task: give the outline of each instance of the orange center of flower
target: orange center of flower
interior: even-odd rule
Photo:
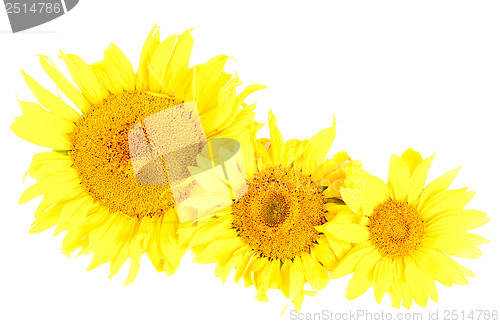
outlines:
[[[128,136],[132,127],[149,116],[163,110],[181,103],[174,98],[166,96],[137,91],[132,93],[126,92],[108,97],[101,103],[92,107],[89,111],[83,114],[78,121],[75,130],[69,137],[73,147],[69,153],[74,162],[73,167],[77,170],[83,187],[94,200],[104,206],[109,208],[110,212],[121,212],[131,217],[139,218],[161,216],[174,202],[168,185],[149,185],[138,182],[134,173],[130,157]],[[196,154],[189,155],[194,159]],[[185,131],[189,135],[189,128]],[[187,163],[190,161],[181,161]]]
[[[369,221],[369,225],[370,239],[373,245],[378,248],[381,255],[395,258],[409,255],[412,251],[416,251],[421,247],[425,232],[424,221],[415,207],[405,202],[392,200],[388,200],[375,207]]]
[[[304,251],[308,252],[319,235],[315,227],[325,223],[325,200],[317,182],[312,180],[307,176],[289,169],[280,167],[256,173],[248,182],[248,189],[244,196],[233,204],[233,225],[241,238],[258,253],[262,256],[281,260],[292,259]]]

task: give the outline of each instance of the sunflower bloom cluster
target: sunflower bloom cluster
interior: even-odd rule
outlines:
[[[193,41],[190,31],[168,37],[161,42],[158,27],[154,27],[148,36],[142,50],[138,68],[136,72],[126,57],[113,43],[104,51],[104,60],[89,65],[76,55],[62,53],[60,58],[64,61],[73,82],[69,81],[48,57],[40,56],[41,66],[71,103],[50,92],[26,73],[22,72],[28,86],[39,103],[19,101],[23,115],[15,119],[11,128],[20,138],[53,150],[36,154],[27,173],[37,181],[21,195],[20,204],[42,195],[43,199],[35,212],[35,220],[29,233],[36,233],[55,226],[54,236],[65,231],[62,249],[67,256],[74,252],[93,255],[88,270],[110,262],[110,278],[118,272],[127,259],[131,260],[129,275],[125,283],[130,284],[137,276],[143,254],[146,252],[156,269],[169,275],[175,272],[185,251],[178,242],[177,230],[179,225],[169,185],[147,185],[137,182],[131,161],[128,134],[131,128],[146,117],[185,102],[194,101],[207,138],[219,136],[238,139],[245,134],[245,127],[253,121],[255,104],[246,105],[243,100],[253,92],[264,87],[260,85],[249,86],[238,94],[236,89],[241,83],[237,77],[222,71],[229,56],[217,56],[205,63],[188,67]]]
[[[58,89],[54,94],[22,70],[22,75],[37,102],[18,101],[23,114],[10,125],[13,132],[23,139],[49,149],[35,155],[27,172],[35,182],[19,197],[22,204],[42,195],[30,233],[36,233],[55,227],[54,236],[65,232],[61,250],[68,257],[75,253],[92,256],[88,269],[109,263],[111,279],[130,258],[130,269],[124,284],[129,285],[136,279],[144,253],[158,271],[171,275],[178,269],[183,256],[189,249],[196,263],[215,264],[215,274],[224,282],[231,276],[246,287],[252,286],[257,300],[268,301],[268,291],[277,290],[299,311],[306,295],[313,296],[340,277],[352,274],[346,292],[347,299],[354,299],[373,287],[375,301],[380,303],[387,293],[393,307],[427,306],[428,299],[438,301],[437,282],[447,286],[468,284],[467,277],[474,277],[472,271],[460,265],[453,257],[476,258],[482,254],[477,246],[489,241],[470,231],[480,227],[489,220],[481,210],[464,209],[475,193],[462,189],[449,189],[459,169],[452,170],[427,184],[427,176],[435,155],[425,158],[410,148],[401,155],[391,155],[387,183],[363,169],[361,162],[340,151],[329,157],[336,133],[336,121],[309,139],[284,140],[273,112],[268,113],[269,138],[258,138],[257,133],[264,125],[254,121],[256,103],[246,104],[247,97],[265,86],[254,84],[242,89],[238,76],[223,71],[229,56],[219,55],[202,64],[189,65],[193,41],[190,30],[160,40],[159,27],[155,26],[146,38],[136,70],[119,47],[112,44],[105,50],[103,60],[89,65],[76,55],[60,52],[70,79],[46,56],[40,56],[40,65]]]

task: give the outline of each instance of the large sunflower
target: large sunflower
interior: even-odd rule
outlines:
[[[37,181],[21,195],[20,204],[43,194],[43,199],[35,213],[35,220],[29,233],[36,233],[57,225],[54,235],[67,230],[62,249],[67,256],[79,249],[81,254],[93,254],[89,269],[110,261],[110,277],[116,274],[127,259],[131,259],[130,270],[125,284],[130,284],[137,276],[142,256],[146,252],[157,270],[172,274],[178,267],[184,249],[179,246],[176,232],[179,224],[173,197],[167,182],[162,185],[150,185],[138,182],[131,161],[129,146],[129,132],[134,125],[139,125],[149,116],[190,101],[196,105],[206,138],[217,137],[234,138],[244,142],[246,126],[253,121],[255,104],[247,105],[242,102],[250,93],[264,87],[253,84],[237,95],[236,87],[240,85],[238,78],[223,72],[228,56],[216,56],[206,63],[188,67],[193,41],[190,31],[171,36],[160,42],[159,28],[155,26],[149,34],[143,47],[137,72],[123,53],[113,43],[104,52],[104,60],[89,65],[76,55],[65,54],[61,56],[76,86],[65,77],[46,56],[39,57],[42,67],[58,88],[82,113],[77,112],[68,102],[50,92],[22,71],[29,87],[39,103],[19,101],[24,116],[15,119],[11,128],[19,137],[53,150],[35,155],[28,172]],[[193,124],[186,123],[182,136],[191,136]]]
[[[413,300],[422,307],[427,307],[428,296],[437,303],[438,295],[435,280],[447,286],[454,284],[464,285],[468,283],[465,277],[474,277],[473,273],[449,257],[476,258],[480,256],[481,252],[476,245],[489,242],[480,236],[467,232],[485,224],[489,219],[479,210],[463,209],[475,194],[464,189],[447,190],[458,173],[458,168],[443,175],[424,187],[434,155],[424,160],[418,152],[409,149],[400,156],[392,155],[389,168],[389,176],[387,185],[381,180],[364,172],[350,176],[345,188],[341,189],[343,199],[353,212],[360,216],[359,225],[351,225],[352,231],[346,229],[345,240],[356,244],[342,259],[332,274],[331,278],[337,278],[354,272],[346,291],[347,298],[352,299],[361,295],[373,285],[375,300],[380,303],[385,293],[389,293],[393,307],[398,309],[401,304],[409,309]]]
[[[345,152],[340,152],[330,159],[324,161],[335,137],[335,125],[321,131],[309,140],[291,140],[284,143],[275,118],[270,111],[269,116],[270,139],[256,139],[257,126],[252,127],[251,136],[255,160],[246,160],[247,183],[246,192],[231,205],[207,218],[202,218],[179,230],[180,240],[193,250],[195,263],[217,263],[215,274],[225,281],[234,267],[236,283],[242,278],[246,286],[254,285],[257,290],[256,298],[263,301],[267,300],[266,291],[278,288],[299,310],[305,294],[312,295],[328,284],[328,272],[334,268],[338,260],[352,245],[343,241],[344,235],[341,231],[335,231],[337,225],[354,220],[338,212],[347,208],[340,199],[340,188],[343,184],[347,170],[359,168],[361,162],[352,160]],[[224,192],[220,187],[221,179],[206,177],[201,186],[212,187],[211,193]],[[192,201],[192,205],[203,206],[202,202]],[[323,234],[322,230],[332,228],[331,232]],[[310,285],[312,291],[306,290],[305,283]]]

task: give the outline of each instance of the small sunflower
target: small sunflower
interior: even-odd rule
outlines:
[[[195,263],[216,263],[216,274],[224,282],[228,277],[231,270],[235,269],[235,282],[243,279],[245,286],[255,286],[257,300],[267,301],[266,292],[270,289],[279,289],[299,310],[305,294],[311,295],[327,286],[328,272],[333,270],[339,258],[351,248],[351,244],[344,241],[343,232],[320,232],[317,228],[336,228],[338,224],[350,223],[354,219],[338,213],[347,208],[340,198],[340,190],[348,170],[360,167],[360,161],[352,161],[345,152],[339,152],[332,158],[325,161],[335,136],[335,125],[321,131],[309,140],[290,140],[284,143],[274,115],[269,112],[270,139],[256,139],[256,132],[260,126],[254,124],[250,130],[255,159],[245,161],[247,176],[246,192],[229,206],[205,218],[200,219],[179,230],[180,238],[193,251]],[[218,179],[206,177],[201,185],[208,187],[212,184],[212,193],[224,191],[217,189]],[[312,291],[306,290],[305,283],[310,285]]]
[[[482,254],[476,245],[488,242],[483,237],[467,232],[483,225],[489,220],[484,213],[478,210],[464,208],[474,195],[465,188],[456,190],[447,190],[458,173],[459,167],[443,175],[424,187],[434,155],[424,160],[418,152],[409,149],[400,156],[394,155],[390,158],[388,184],[360,169],[358,175],[350,175],[346,187],[341,189],[342,198],[350,209],[360,217],[358,225],[351,225],[355,231],[345,231],[345,240],[356,244],[343,258],[331,275],[331,278],[338,278],[354,272],[346,291],[347,299],[353,299],[364,293],[373,285],[375,300],[380,303],[385,293],[389,293],[393,308],[399,308],[400,304],[409,309],[413,301],[425,308],[429,297],[437,303],[438,295],[435,280],[447,286],[468,284],[466,277],[474,277],[473,273],[449,257],[476,258]]]
[[[253,122],[255,104],[247,105],[243,102],[249,94],[265,87],[253,84],[237,95],[236,87],[242,84],[238,78],[222,71],[229,57],[221,55],[213,58],[206,63],[188,67],[193,40],[189,30],[179,35],[173,35],[160,42],[159,27],[155,26],[149,34],[143,47],[137,72],[133,68],[126,56],[112,43],[104,52],[104,60],[89,65],[76,55],[62,53],[61,58],[65,63],[74,84],[65,77],[47,57],[39,56],[42,67],[58,88],[82,113],[77,112],[67,101],[49,91],[22,71],[24,78],[39,103],[19,101],[24,116],[15,119],[11,128],[19,137],[53,150],[35,155],[28,172],[36,182],[21,195],[20,204],[42,195],[43,199],[36,211],[30,233],[36,233],[57,225],[54,235],[67,231],[61,250],[69,257],[72,252],[80,249],[80,254],[93,254],[89,270],[110,261],[110,277],[116,274],[128,258],[132,259],[126,284],[130,284],[137,276],[142,256],[146,252],[157,270],[170,275],[177,269],[184,250],[179,246],[176,232],[179,224],[173,197],[168,185],[147,185],[136,180],[129,147],[129,132],[133,126],[142,123],[146,117],[193,100],[196,105],[206,138],[221,137],[244,141],[246,125]],[[191,134],[189,126],[184,135]]]

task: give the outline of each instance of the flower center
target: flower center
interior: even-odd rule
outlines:
[[[324,204],[325,200],[317,183],[304,174],[295,172],[293,169],[278,168],[258,172],[248,181],[248,189],[244,196],[233,204],[233,226],[244,241],[258,253],[266,257],[283,260],[292,259],[304,251],[308,251],[317,238],[319,234],[314,227],[326,223]]]
[[[370,240],[383,256],[394,257],[408,256],[412,251],[418,250],[421,247],[425,232],[424,221],[415,207],[405,202],[392,200],[388,200],[375,207],[369,221]]]
[[[289,211],[288,206],[284,198],[281,194],[272,192],[268,195],[262,203],[262,208],[261,212],[263,221],[270,227],[276,226],[280,224],[285,220],[288,215]]]
[[[174,98],[140,91],[122,93],[108,97],[102,103],[92,107],[89,111],[82,115],[78,121],[75,130],[69,137],[73,147],[69,153],[74,162],[73,167],[77,170],[83,187],[94,200],[104,206],[109,208],[111,212],[121,212],[129,216],[138,218],[160,216],[175,203],[167,185],[147,185],[137,181],[134,172],[130,157],[128,137],[132,127],[150,115],[182,103]],[[196,154],[192,154],[190,159],[195,159]],[[190,162],[182,160],[183,164]],[[185,134],[189,134],[188,128]]]

